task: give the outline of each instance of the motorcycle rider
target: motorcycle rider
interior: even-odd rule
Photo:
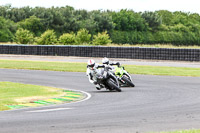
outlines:
[[[114,62],[110,63],[109,59],[105,57],[102,59],[102,63],[105,65],[106,65],[110,66],[113,70],[115,68],[111,66],[116,65],[117,65],[119,68],[120,64],[119,62]]]
[[[99,90],[103,87],[101,85],[97,83],[96,75],[98,70],[98,68],[104,68],[105,66],[106,65],[101,65],[97,63],[94,63],[96,62],[92,59],[89,59],[87,63],[87,68],[86,75],[88,76],[89,82],[95,85],[97,90]]]
[[[108,58],[105,57],[102,59],[102,63],[107,66],[110,67],[112,70],[111,71],[113,71],[113,73],[115,75],[115,70],[116,70],[116,67],[112,65],[117,65],[118,67],[120,67],[120,63],[119,62],[112,62],[111,64]],[[132,82],[131,76],[129,76],[130,78],[129,79],[130,79],[130,81]],[[125,68],[122,66],[123,70],[125,70]],[[132,87],[134,87],[134,84],[131,85]],[[124,84],[124,81],[122,82]],[[127,72],[128,73],[128,72]],[[129,75],[129,74],[128,74]]]

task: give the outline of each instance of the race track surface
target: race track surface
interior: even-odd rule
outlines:
[[[92,84],[89,83],[85,73],[58,72],[46,71],[16,70],[6,69],[0,69],[0,81],[8,81],[32,84],[74,89],[78,90],[85,91],[91,94],[91,98],[85,101],[77,103],[57,105],[44,107],[30,108],[0,112],[0,133],[92,133],[90,132],[99,133],[127,133],[159,131],[167,131],[187,129],[200,129],[200,77],[195,77],[157,76],[143,75],[132,75],[136,87],[132,88],[122,88],[123,92],[110,92],[103,90],[97,91]]]

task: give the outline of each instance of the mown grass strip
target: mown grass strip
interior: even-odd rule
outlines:
[[[17,83],[9,82],[0,82],[0,111],[5,110],[7,110],[11,108],[20,108],[24,107],[24,106],[20,104],[28,103],[34,100],[35,101],[38,99],[42,98],[46,98],[57,97],[64,94],[64,93],[61,89],[50,87],[34,85]],[[42,103],[46,103],[48,102],[44,102]],[[8,106],[5,106],[6,105]]]
[[[39,101],[34,101],[34,103],[41,104],[52,104],[54,103],[42,100],[37,100]]]
[[[185,76],[200,77],[200,68],[196,68],[180,67],[175,67],[159,66],[148,66],[132,65],[125,65],[125,69],[130,73],[137,74],[154,75],[160,75],[177,76]]]
[[[5,105],[8,107],[12,109],[18,109],[26,107],[27,106],[19,105]]]
[[[53,99],[61,101],[69,101],[67,99],[61,98],[51,98]]]
[[[86,63],[70,63],[62,62],[58,62],[38,61],[26,61],[10,60],[0,60],[0,68],[18,69],[22,69],[37,70],[44,70],[57,71],[61,71],[78,72],[85,72],[86,70]]]
[[[34,61],[26,61],[8,60],[0,60],[0,68],[16,69],[20,69],[39,70],[60,71],[71,72],[85,72],[86,70],[86,63],[74,63],[64,62],[60,62]],[[130,73],[134,74],[138,74],[157,75],[161,75],[180,76],[185,76],[200,77],[200,68],[194,68],[178,67],[174,67],[156,66],[152,66],[134,65],[124,65],[126,70]]]

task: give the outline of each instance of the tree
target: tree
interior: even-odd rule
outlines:
[[[15,29],[15,24],[13,24],[13,22],[9,20],[7,20],[2,17],[0,17],[0,42],[4,42],[13,41],[14,37],[13,32],[12,34],[12,30],[14,33]]]
[[[173,13],[173,17],[172,22],[174,25],[179,24],[187,25],[189,21],[189,15],[190,14],[179,11],[177,11]]]
[[[35,17],[40,18],[42,25],[46,26],[45,27],[44,31],[48,30],[49,28],[50,30],[50,27],[53,21],[53,17],[52,13],[49,8],[37,7],[36,7],[31,10],[31,11],[33,15],[31,16],[37,16]]]
[[[36,35],[37,36],[41,35],[42,32],[44,32],[44,28],[45,29],[43,24],[42,24],[40,19],[35,16],[31,16],[31,17],[19,22],[18,24],[19,24],[21,28],[26,29],[30,31]]]
[[[115,24],[115,30],[128,31],[136,30],[137,31],[146,31],[147,29],[147,25],[145,21],[141,16],[139,13],[135,13],[134,11],[130,10],[120,10],[120,12],[113,12],[111,13],[113,20],[113,21]]]
[[[150,28],[151,27],[153,30],[157,30],[158,27],[162,24],[162,20],[160,16],[157,14],[159,13],[153,12],[144,11],[146,12],[142,13],[142,18],[144,18],[148,24]]]
[[[108,12],[102,12],[98,10],[96,11],[94,11],[90,12],[90,16],[92,23],[93,21],[95,25],[96,23],[96,27],[95,31],[96,33],[106,31],[110,31],[114,29],[114,24],[112,20],[112,18],[109,14]]]
[[[79,30],[79,28],[76,16],[74,14],[75,11],[73,7],[68,6],[64,7],[51,9],[53,13],[54,11],[53,19],[54,17],[52,24],[52,28],[56,29],[55,30],[55,31],[59,31],[61,33],[66,33],[75,32]],[[56,26],[56,28],[54,28],[54,23]]]
[[[155,12],[159,14],[158,15],[162,18],[162,24],[167,25],[172,25],[172,22],[173,16],[172,12],[165,10],[160,10]]]

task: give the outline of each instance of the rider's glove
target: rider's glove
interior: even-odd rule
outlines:
[[[121,63],[117,62],[118,67],[121,65],[119,64]]]

